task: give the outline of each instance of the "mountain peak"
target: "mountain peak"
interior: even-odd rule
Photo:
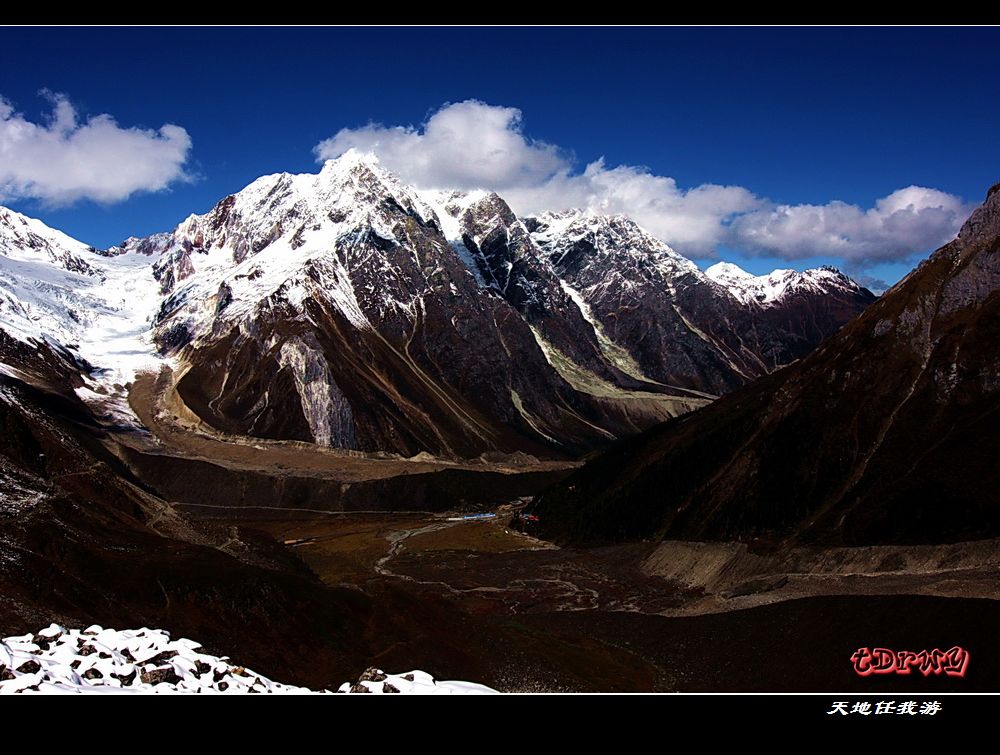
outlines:
[[[62,232],[48,226],[40,220],[27,216],[6,207],[0,206],[0,243],[0,247],[9,257],[13,250],[29,252],[67,253],[78,253],[91,249],[88,245],[73,238]]]
[[[710,278],[719,282],[726,280],[746,280],[756,277],[736,264],[729,262],[722,261],[714,264],[705,270],[705,274]]]
[[[705,275],[727,289],[736,299],[745,304],[754,302],[766,306],[770,306],[783,300],[793,293],[805,290],[829,291],[833,290],[860,291],[860,286],[838,269],[828,265],[799,272],[793,269],[776,269],[767,274],[756,276],[729,262],[719,262],[705,270]]]
[[[355,148],[351,148],[337,157],[325,160],[321,170],[321,174],[350,171],[359,167],[365,167],[371,170],[386,171],[375,152],[359,150]]]
[[[1000,182],[989,189],[984,203],[973,212],[958,233],[958,239],[967,244],[977,238],[993,238],[1000,235]]]

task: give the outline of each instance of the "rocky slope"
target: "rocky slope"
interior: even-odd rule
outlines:
[[[326,589],[294,558],[277,545],[251,533],[223,531],[192,524],[144,486],[100,443],[105,432],[73,391],[74,368],[53,351],[43,358],[0,332],[0,354],[10,374],[0,375],[0,598],[0,634],[19,634],[52,622],[83,627],[96,622],[164,627],[183,635],[200,637],[216,654],[236,649],[247,662],[297,683],[331,684],[331,666],[363,668],[368,658],[362,628],[371,618],[371,603],[352,592]]]
[[[839,544],[936,543],[991,537],[1000,534],[1000,477],[991,452],[1000,442],[995,418],[1000,405],[1000,184],[961,229],[957,239],[943,247],[806,359],[729,395],[703,410],[673,421],[615,447],[536,499],[532,507],[543,533],[565,543],[647,538],[751,540],[763,546],[776,540],[817,541]]]
[[[0,639],[0,694],[30,693],[125,694],[312,694],[314,690],[279,683],[229,660],[206,653],[199,643],[186,639],[172,640],[168,632],[153,629],[113,630],[94,625],[82,630],[69,629],[53,624],[37,633]],[[389,675],[372,667],[364,672],[358,682],[341,684],[337,692],[444,694],[492,694],[494,690],[479,684],[456,681],[435,681],[431,675],[421,671]]]

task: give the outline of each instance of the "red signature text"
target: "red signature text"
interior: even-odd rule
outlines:
[[[925,676],[945,674],[949,676],[964,677],[968,668],[970,656],[967,650],[957,646],[948,650],[896,651],[885,648],[859,648],[850,658],[857,675],[868,676],[874,674],[896,674],[907,675],[916,670]]]

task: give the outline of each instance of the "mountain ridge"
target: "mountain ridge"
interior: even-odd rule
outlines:
[[[723,398],[712,405],[622,443],[535,499],[531,509],[541,518],[540,532],[561,542],[588,543],[635,539],[742,540],[764,547],[787,541],[849,545],[932,543],[988,538],[1000,532],[996,469],[988,453],[1000,441],[990,420],[1000,408],[1000,356],[996,352],[1000,306],[1000,196],[994,188],[957,235],[808,357]]]
[[[578,212],[519,218],[496,192],[426,192],[404,185],[372,156],[351,151],[312,174],[273,173],[222,199],[208,213],[186,217],[176,228],[99,252],[54,231],[47,236],[71,266],[54,281],[39,273],[28,285],[46,294],[26,316],[75,349],[97,370],[87,389],[107,397],[121,394],[135,371],[174,365],[179,396],[215,432],[312,442],[348,449],[469,456],[493,450],[576,456],[686,411],[802,355],[871,298],[859,295],[815,325],[828,293],[815,289],[801,308],[750,309],[686,259],[623,216],[608,217]],[[0,291],[15,289],[0,305],[0,322],[9,324],[20,298],[10,275]],[[41,331],[21,328],[23,337],[41,337]]]

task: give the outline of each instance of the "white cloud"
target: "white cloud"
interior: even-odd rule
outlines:
[[[351,148],[375,152],[389,168],[408,180],[427,186],[468,189],[486,186],[498,190],[537,184],[569,166],[567,160],[551,145],[527,140],[521,133],[521,113],[518,109],[490,106],[474,100],[444,106],[432,115],[421,130],[410,127],[390,127],[374,124],[355,129],[343,129],[314,148],[319,159],[334,158]]]
[[[822,255],[837,256],[859,266],[881,261],[905,258],[922,251],[935,248],[953,238],[972,209],[958,197],[929,188],[909,186],[877,200],[874,207],[866,210],[854,205],[836,201],[825,205],[780,205],[738,217],[731,223],[732,240],[749,250],[793,259]]]
[[[742,187],[706,184],[686,189],[677,186],[675,179],[635,166],[607,167],[602,158],[589,163],[582,172],[575,171],[570,155],[554,145],[529,139],[523,133],[521,112],[515,108],[492,106],[474,99],[441,107],[420,128],[372,124],[356,129],[345,128],[314,148],[319,160],[334,158],[351,148],[374,152],[388,168],[419,188],[484,188],[499,191],[519,214],[579,207],[606,213],[624,213],[679,250],[693,256],[711,256],[720,245],[729,245],[747,253],[796,259],[821,255],[838,256],[855,269],[880,261],[906,258],[934,248],[953,237],[972,208],[959,198],[936,190],[913,186],[893,192],[868,209],[836,201],[823,205],[777,205]]]
[[[90,199],[104,203],[120,202],[137,192],[162,190],[174,181],[189,180],[184,167],[192,143],[185,128],[171,124],[163,125],[157,130],[138,128],[121,128],[111,115],[101,114],[80,122],[76,109],[64,95],[48,94],[54,108],[47,124],[33,123],[15,110],[10,102],[0,96],[0,200],[35,199],[54,205],[66,205],[81,199]]]
[[[725,236],[725,220],[737,213],[751,212],[761,206],[761,201],[743,187],[706,184],[686,190],[680,189],[673,178],[655,175],[642,168],[628,166],[606,167],[602,158],[589,164],[581,174],[570,174],[567,168],[538,185],[509,188],[504,194],[516,212],[525,213],[581,207],[606,214],[625,214],[668,243],[691,255],[710,255]]]

